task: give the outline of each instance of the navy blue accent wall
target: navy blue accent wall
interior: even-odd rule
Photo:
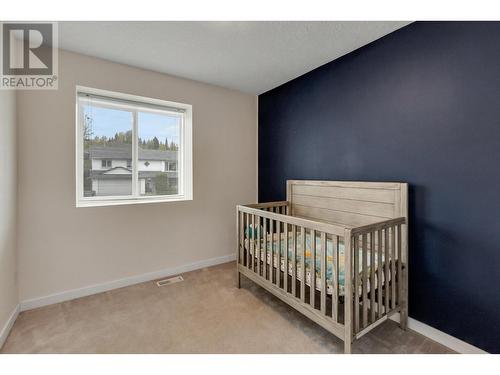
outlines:
[[[490,352],[500,353],[500,22],[418,22],[410,25],[259,96],[259,201],[283,200],[286,195],[285,183],[287,179],[357,180],[365,181],[402,181],[410,183],[410,278],[409,282],[410,316],[418,320]]]

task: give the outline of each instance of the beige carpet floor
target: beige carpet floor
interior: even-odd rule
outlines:
[[[343,353],[343,342],[315,324],[270,294],[243,277],[241,290],[236,288],[234,262],[183,274],[185,281],[160,288],[152,281],[21,313],[18,318],[1,352],[6,353]],[[452,353],[449,349],[412,331],[402,331],[396,323],[387,321],[353,344],[353,353]]]

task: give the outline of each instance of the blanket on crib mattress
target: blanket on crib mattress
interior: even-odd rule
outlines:
[[[272,237],[268,233],[266,243],[267,251],[264,252],[264,239],[261,237],[260,244],[261,253],[260,256],[262,263],[266,257],[266,263],[270,265],[271,252],[273,255],[273,266],[278,267],[278,241],[280,244],[280,270],[285,273],[284,255],[285,247],[285,234],[283,233],[279,236],[275,232]],[[345,254],[344,243],[340,239],[338,247],[338,287],[339,296],[344,294],[345,276]],[[327,237],[327,257],[326,274],[327,294],[333,294],[333,241]],[[320,236],[315,236],[316,245],[314,274],[316,278],[316,289],[321,291],[321,259],[322,253]],[[305,261],[306,277],[306,285],[310,286],[311,281],[312,267],[312,236],[306,232],[306,257]],[[302,281],[302,244],[301,233],[297,233],[296,236],[296,274],[298,280]],[[293,236],[291,232],[288,235],[288,274],[292,276],[292,242]],[[245,246],[254,257],[257,258],[256,246],[258,240],[252,240],[245,239]],[[368,251],[367,258],[367,274],[370,275],[371,267],[370,251]],[[362,251],[360,248],[359,255],[359,263],[358,272],[362,271]],[[376,256],[374,266],[376,271],[378,267],[378,260]],[[377,273],[375,273],[375,285],[377,285]],[[369,279],[367,283],[369,292],[370,287]],[[385,260],[382,253],[382,265]],[[280,236],[281,241],[278,240]]]

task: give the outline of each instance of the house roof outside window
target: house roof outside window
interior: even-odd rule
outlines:
[[[89,152],[91,159],[132,160],[132,150],[130,145],[124,145],[122,146],[91,146]],[[102,170],[91,170],[90,175],[93,179],[97,179],[101,180],[106,179],[114,180],[121,179],[130,179],[132,172],[131,168],[121,166]],[[139,148],[139,160],[176,162],[178,153],[177,151],[152,150],[146,150]],[[178,171],[164,171],[160,172],[156,171],[138,171],[138,178],[153,178],[160,173],[167,175],[170,178],[178,178]]]
[[[92,146],[90,149],[90,158],[95,159],[103,159],[126,160],[132,159],[132,149],[130,145],[126,145],[122,146]],[[138,160],[164,161],[177,161],[178,155],[178,151],[151,150],[139,148]]]

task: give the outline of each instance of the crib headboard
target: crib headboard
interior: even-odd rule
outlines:
[[[374,223],[382,220],[400,217],[405,217],[408,221],[408,183],[386,182],[362,182],[340,181],[294,180],[287,180],[287,200],[291,205],[291,215],[348,226],[355,227]]]

